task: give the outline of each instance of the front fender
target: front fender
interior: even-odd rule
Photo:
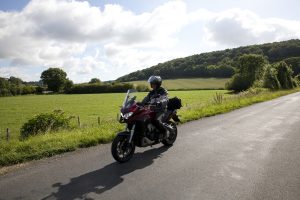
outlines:
[[[130,132],[128,131],[122,131],[124,132],[120,132],[116,135],[121,136],[122,136],[125,137],[123,136],[130,137]]]

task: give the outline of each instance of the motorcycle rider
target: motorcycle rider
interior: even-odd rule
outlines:
[[[159,131],[165,135],[167,130],[166,129],[163,123],[166,111],[168,100],[168,94],[167,90],[162,87],[161,86],[162,82],[162,78],[159,76],[151,76],[148,80],[152,89],[140,104],[143,105],[149,104],[151,105],[155,105],[155,109],[156,115],[155,120],[154,118],[153,123]]]

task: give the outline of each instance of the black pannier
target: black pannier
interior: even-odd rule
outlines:
[[[170,99],[169,99],[167,107],[168,107],[168,110],[172,110],[179,109],[182,107],[181,99],[177,98],[179,97],[175,97]]]

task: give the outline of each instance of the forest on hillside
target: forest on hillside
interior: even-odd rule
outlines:
[[[271,64],[276,62],[283,61],[290,65],[295,75],[300,73],[300,39],[294,39],[292,40],[256,45],[246,46],[237,48],[198,54],[182,58],[175,59],[164,63],[159,63],[159,64],[146,69],[140,70],[118,78],[117,81],[125,82],[128,81],[145,80],[152,75],[159,75],[166,79],[183,78],[206,77],[228,78],[233,76],[239,67],[238,62],[239,57],[245,54],[255,54],[264,56]]]

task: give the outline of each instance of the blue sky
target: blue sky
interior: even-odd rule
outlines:
[[[91,0],[87,1],[51,0],[0,0],[0,77],[18,76],[25,80],[38,80],[42,71],[50,67],[59,67],[65,70],[70,78],[75,82],[85,82],[95,77],[105,80],[112,80],[133,71],[146,68],[161,62],[198,53],[253,44],[285,40],[300,37],[300,15],[298,11],[300,4],[297,0],[268,0],[264,1],[252,0],[197,1],[189,0],[184,1],[148,0],[113,0]]]

